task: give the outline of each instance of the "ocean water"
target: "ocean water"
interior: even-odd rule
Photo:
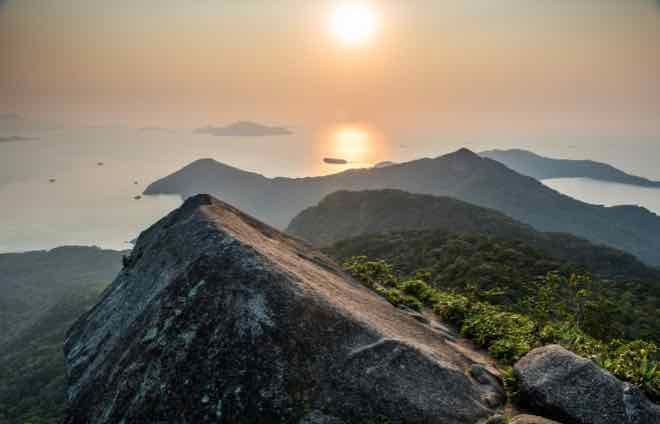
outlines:
[[[541,181],[546,185],[562,193],[585,202],[595,204],[607,206],[624,205],[635,205],[644,207],[660,216],[660,189],[654,188],[647,188],[615,183],[605,182],[584,178],[561,178],[559,179],[550,179]]]
[[[100,187],[85,184],[85,173],[61,172],[54,183],[43,179],[14,181],[0,187],[0,240],[0,252],[11,252],[46,249],[62,245],[93,245],[120,250],[130,248],[130,242],[144,229],[180,204],[179,196],[148,196],[136,201],[133,196],[139,195],[141,187],[130,182],[104,184]],[[98,170],[97,174],[110,174],[108,170]]]
[[[309,142],[315,135],[303,133],[290,137],[269,137],[246,139],[236,139],[193,134],[192,130],[159,130],[141,131],[130,128],[84,128],[72,130],[54,130],[31,134],[39,140],[0,143],[0,253],[54,248],[61,245],[92,245],[115,249],[131,248],[130,243],[143,230],[181,204],[179,196],[146,196],[136,200],[148,184],[179,169],[197,159],[210,158],[244,169],[262,173],[268,176],[302,176],[342,171],[344,167],[325,166],[320,159],[323,154],[314,143]]]

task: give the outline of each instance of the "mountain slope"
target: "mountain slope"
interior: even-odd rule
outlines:
[[[565,178],[587,178],[604,181],[645,187],[660,188],[660,181],[654,181],[626,173],[608,164],[589,160],[571,160],[547,158],[526,150],[513,149],[509,150],[492,150],[479,153],[482,157],[493,159],[522,174],[538,179]]]
[[[530,226],[520,223],[497,211],[480,207],[449,197],[417,194],[391,189],[383,190],[347,191],[337,191],[323,198],[318,205],[306,209],[296,216],[287,227],[286,232],[302,238],[319,247],[330,245],[338,241],[366,234],[392,231],[430,229],[444,229],[467,233],[483,233],[493,235],[512,235],[523,239],[534,231]]]
[[[66,330],[81,314],[96,302],[100,293],[113,279],[121,267],[122,252],[104,250],[94,247],[62,247],[51,250],[0,255],[0,423],[56,423],[62,416],[65,398],[64,357],[62,351]]]
[[[198,193],[208,192],[234,204],[261,219],[279,228],[284,228],[293,217],[302,210],[316,204],[326,195],[339,190],[398,189],[416,193],[450,196],[481,206],[494,209],[543,231],[569,233],[626,251],[653,265],[660,265],[660,217],[645,209],[633,206],[605,207],[587,204],[556,192],[534,179],[519,174],[496,161],[482,158],[465,148],[456,152],[433,159],[423,159],[382,168],[351,170],[328,176],[295,179],[285,178],[270,179],[209,160],[197,161],[177,172],[154,183],[146,189],[145,194],[179,194],[185,198]]]
[[[12,340],[40,319],[40,317],[56,304],[61,296],[91,284],[110,283],[121,268],[122,252],[101,249],[94,247],[78,247],[72,246],[55,248],[49,251],[39,251],[20,253],[0,254],[0,347]]]
[[[34,424],[59,422],[64,412],[66,393],[64,358],[62,351],[66,332],[76,319],[97,302],[100,294],[108,283],[96,284],[90,283],[60,296],[54,305],[42,314],[33,324],[0,350],[0,422],[9,424],[30,423]]]
[[[528,314],[532,311],[524,300],[539,293],[547,286],[546,282],[549,272],[565,277],[584,273],[584,267],[576,266],[574,262],[557,259],[521,241],[491,237],[478,234],[464,234],[439,230],[412,231],[368,234],[340,241],[322,250],[339,261],[346,262],[357,256],[364,256],[373,260],[383,260],[392,265],[398,276],[404,277],[414,277],[419,270],[430,275],[423,278],[437,289],[460,292]],[[641,281],[629,280],[615,281],[596,277],[588,284],[590,311],[595,313],[584,323],[592,336],[602,339],[619,338],[660,341],[660,318],[657,312],[660,307],[660,280]],[[554,302],[553,308],[561,308]]]
[[[415,230],[440,230],[457,234],[467,234],[490,237],[524,244],[562,262],[572,263],[598,276],[616,280],[660,281],[660,271],[648,267],[631,255],[609,247],[592,244],[588,241],[568,234],[539,232],[529,226],[514,220],[499,212],[470,204],[452,198],[408,193],[397,190],[380,190],[355,192],[341,191],[327,196],[316,206],[306,209],[293,219],[287,229],[288,233],[302,238],[317,246],[328,246],[342,240],[370,234]]]
[[[489,417],[504,401],[502,387],[489,371],[494,372],[484,358],[441,329],[421,322],[343,274],[333,262],[304,244],[261,223],[230,206],[205,195],[190,198],[179,208],[142,233],[125,267],[97,305],[70,328],[65,350],[69,381],[69,410],[64,423],[189,422],[263,423],[364,422],[379,417],[380,422],[473,423]],[[469,372],[477,364],[480,378]]]

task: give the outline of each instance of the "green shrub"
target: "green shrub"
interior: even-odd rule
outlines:
[[[549,344],[558,344],[572,351],[581,356],[592,359],[597,360],[607,351],[607,344],[601,341],[587,335],[572,323],[568,322],[562,323],[550,323],[545,325],[541,330],[539,336],[539,341],[542,345]]]
[[[397,286],[401,291],[407,295],[415,297],[417,299],[425,305],[430,306],[432,301],[433,293],[434,295],[435,290],[425,282],[418,279],[414,279],[405,281]]]
[[[496,306],[482,302],[476,302],[469,310],[469,314],[463,322],[461,328],[461,333],[474,340],[481,345],[487,347],[494,358],[505,364],[512,364],[534,347],[536,340],[534,334],[536,324],[526,316],[520,314],[503,311]]]
[[[448,322],[455,324],[460,325],[469,313],[470,300],[466,296],[449,292],[443,292],[436,290],[433,296],[434,304],[433,311],[443,319]]]
[[[364,256],[358,256],[350,259],[343,264],[348,272],[368,287],[375,288],[379,286],[388,287],[394,287],[397,281],[393,271],[392,266],[381,260],[377,261],[370,261]]]
[[[514,374],[512,366],[501,366],[500,369],[503,385],[509,399],[511,400],[515,399],[518,395],[519,391],[519,383]]]
[[[403,305],[408,307],[416,311],[421,311],[423,307],[423,303],[413,296],[402,293],[402,291],[397,288],[386,288],[380,287],[375,290],[389,302],[393,305],[398,307]]]
[[[622,380],[627,381],[640,387],[654,400],[660,400],[660,366],[657,361],[658,355],[658,349],[655,344],[638,340],[630,342],[624,342],[616,339],[609,344],[607,353],[601,361],[601,365]]]

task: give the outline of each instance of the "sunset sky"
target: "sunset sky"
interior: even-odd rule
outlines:
[[[369,167],[381,161],[401,162],[445,154],[465,146],[476,152],[490,149],[523,148],[551,157],[599,160],[633,173],[660,181],[660,0],[46,0],[0,0],[0,205],[0,252],[107,241],[105,245],[120,248],[140,230],[177,205],[178,198],[133,200],[146,185],[203,157],[265,175],[299,177],[334,173],[351,168]],[[564,190],[571,195],[599,204],[638,203],[659,211],[657,192],[623,191],[611,187],[598,189],[578,182]]]
[[[76,125],[124,124],[137,126],[196,127],[245,119],[294,127],[320,127],[333,122],[361,122],[386,132],[404,132],[422,128],[439,134],[468,136],[609,135],[660,136],[660,6],[656,0],[407,0],[321,1],[299,0],[0,0],[0,111]],[[332,28],[333,13],[347,4],[369,9],[372,28],[364,41],[350,43]]]

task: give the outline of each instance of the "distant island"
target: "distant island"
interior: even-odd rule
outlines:
[[[169,128],[162,127],[156,126],[146,126],[137,129],[138,132],[172,132],[173,130]]]
[[[249,121],[240,121],[228,125],[219,127],[209,126],[201,128],[195,130],[194,133],[225,137],[259,137],[274,136],[289,135],[293,133],[288,128],[279,126],[269,126]]]
[[[14,136],[0,136],[0,143],[8,143],[12,142],[29,141],[38,140],[38,138],[34,137]]]
[[[336,158],[324,158],[323,161],[324,163],[334,165],[343,165],[348,164],[348,161],[344,159]]]
[[[608,164],[589,160],[571,160],[547,158],[526,150],[513,149],[511,150],[492,150],[478,153],[483,157],[495,160],[520,173],[540,180],[556,178],[586,178],[603,181],[645,187],[660,188],[660,182],[629,174]]]
[[[11,112],[7,112],[9,113],[0,113],[0,121],[11,120],[17,120],[22,119],[21,115]]]

